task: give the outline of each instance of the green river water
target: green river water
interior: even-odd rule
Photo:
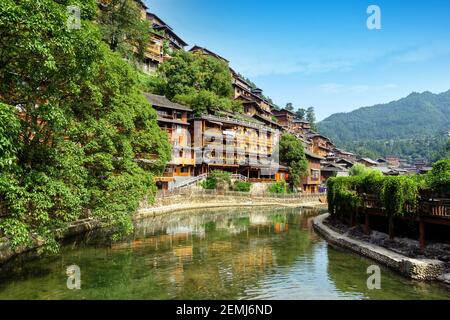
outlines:
[[[58,255],[49,256],[25,255],[0,268],[0,299],[450,299],[450,295],[446,288],[439,284],[410,281],[385,268],[381,267],[381,290],[368,290],[366,282],[368,277],[367,268],[374,263],[356,255],[333,248],[312,231],[312,219],[320,211],[300,208],[292,209],[251,208],[240,209],[188,211],[175,215],[147,219],[138,223],[133,237],[118,243],[111,243],[103,232],[95,232],[66,242]],[[68,290],[66,268],[71,265],[80,266],[81,290]]]

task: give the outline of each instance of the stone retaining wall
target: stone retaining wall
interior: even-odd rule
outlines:
[[[156,216],[182,210],[187,210],[205,208],[234,207],[257,206],[282,206],[286,207],[307,206],[317,206],[324,205],[325,197],[322,195],[303,195],[295,197],[274,197],[249,195],[241,194],[233,196],[229,194],[225,195],[201,193],[187,193],[187,194],[167,196],[156,199],[155,204],[150,206],[142,204],[134,219],[142,219],[151,216]]]
[[[328,213],[315,218],[313,223],[314,229],[328,241],[331,245],[347,249],[380,263],[410,278],[420,280],[442,280],[444,273],[444,263],[438,260],[424,259],[416,259],[405,256],[379,246],[351,238],[345,234],[341,234],[324,225],[323,221],[330,215]]]

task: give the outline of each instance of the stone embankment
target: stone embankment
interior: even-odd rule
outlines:
[[[332,229],[323,222],[328,218],[330,214],[324,214],[315,218],[313,224],[315,230],[332,245],[337,247],[344,248],[371,259],[400,273],[409,278],[419,280],[435,280],[442,281],[446,283],[449,277],[445,273],[445,263],[439,260],[427,259],[422,259],[412,258],[373,244],[350,237],[347,233],[340,233]]]
[[[157,197],[155,204],[148,206],[143,203],[135,216],[135,219],[141,219],[165,214],[183,210],[210,208],[235,207],[264,206],[287,207],[325,207],[326,196],[322,194],[278,195],[265,193],[257,194],[253,194],[233,192],[226,192],[222,193],[202,191],[189,191],[184,192],[169,194],[163,197]]]

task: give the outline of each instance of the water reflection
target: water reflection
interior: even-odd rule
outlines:
[[[3,268],[0,273],[0,298],[39,299],[347,299],[390,298],[448,298],[448,293],[441,286],[414,283],[383,269],[382,291],[369,291],[366,287],[366,269],[371,262],[348,253],[332,249],[312,231],[312,219],[319,211],[302,209],[269,209],[254,208],[247,209],[188,211],[168,217],[156,217],[138,222],[134,236],[119,243],[110,243],[105,233],[94,233],[71,241],[64,246],[60,255],[40,258],[32,256],[21,258]],[[73,263],[81,267],[82,290],[72,292],[66,288],[65,268]]]

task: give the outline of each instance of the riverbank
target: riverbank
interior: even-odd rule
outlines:
[[[324,214],[315,218],[313,223],[314,229],[332,245],[336,247],[344,248],[371,259],[392,269],[409,278],[417,280],[436,281],[441,281],[450,286],[450,275],[445,262],[437,259],[421,258],[407,256],[404,251],[389,249],[368,241],[363,241],[369,239],[359,239],[350,232],[341,228],[330,225],[327,220],[330,214]],[[377,238],[377,234],[374,234],[375,238]]]
[[[192,194],[180,194],[164,197],[157,198],[154,205],[149,205],[143,202],[138,210],[133,217],[133,221],[138,221],[146,218],[165,215],[186,210],[215,208],[236,207],[268,207],[272,206],[293,207],[298,207],[325,208],[324,199],[323,195],[302,195],[298,197],[280,197],[269,198],[261,196],[241,195],[237,194],[231,195],[213,195],[204,193],[200,194],[190,193]],[[74,236],[83,234],[102,227],[101,223],[93,219],[83,219],[75,222],[70,225],[67,230],[58,232],[57,238],[60,240]],[[19,255],[39,248],[42,244],[36,241],[32,247],[20,247],[13,250],[7,238],[0,238],[0,265]]]
[[[281,207],[309,207],[314,208],[321,207],[326,208],[326,200],[324,195],[314,194],[303,194],[296,197],[290,196],[281,196],[253,195],[242,193],[229,193],[225,194],[209,193],[202,193],[186,192],[188,193],[178,194],[157,198],[155,204],[149,206],[143,203],[133,219],[138,220],[171,213],[184,210],[213,208],[236,207],[280,206]]]

